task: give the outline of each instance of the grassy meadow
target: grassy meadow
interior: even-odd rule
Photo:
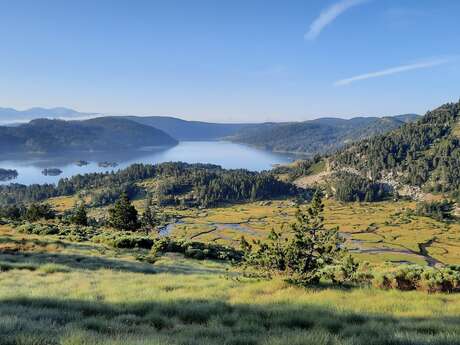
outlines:
[[[277,278],[269,281],[245,278],[238,270],[228,264],[187,259],[179,255],[162,256],[154,265],[135,260],[139,250],[118,250],[91,243],[73,243],[46,236],[23,235],[3,226],[0,232],[0,344],[124,344],[367,344],[460,344],[460,295],[432,294],[413,292],[386,291],[367,288],[345,289],[330,288],[306,289],[291,286]]]
[[[228,263],[188,259],[180,254],[165,254],[152,263],[142,260],[150,251],[141,249],[119,249],[92,242],[72,242],[56,236],[24,234],[4,224],[0,229],[0,344],[30,345],[149,344],[181,345],[208,344],[295,344],[397,344],[460,344],[460,294],[430,294],[419,291],[382,290],[369,287],[339,288],[328,286],[307,289],[290,285],[278,277],[268,280],[248,277],[241,269]],[[441,222],[412,214],[416,204],[410,201],[344,204],[331,200],[325,200],[325,220],[329,227],[339,226],[348,247],[358,260],[371,262],[376,267],[392,267],[401,263],[434,264],[441,262],[447,264],[460,262],[460,231],[458,224]],[[296,205],[288,200],[273,200],[206,209],[186,209],[167,207],[162,211],[171,219],[170,233],[172,237],[237,246],[242,234],[248,239],[265,239],[271,229],[287,228],[294,218]],[[77,197],[61,197],[48,200],[60,212],[70,209],[76,203]],[[90,217],[98,218],[107,213],[107,207],[88,209]],[[142,212],[144,200],[134,200],[134,205]]]
[[[430,218],[413,215],[417,203],[410,201],[359,203],[341,203],[331,199],[325,201],[325,220],[328,227],[338,226],[347,241],[347,245],[356,258],[378,264],[384,262],[397,263],[432,264],[440,263],[447,264],[456,264],[460,262],[460,225],[456,222],[441,222]],[[167,207],[163,211],[171,217],[170,235],[177,238],[185,238],[198,241],[237,246],[242,234],[248,239],[266,239],[271,229],[286,229],[293,220],[296,212],[295,204],[288,200],[274,200],[266,202],[257,202],[205,209],[183,209]],[[49,202],[59,211],[70,209],[78,198],[71,196],[50,199]],[[89,208],[89,216],[99,218],[106,215],[108,207]],[[141,213],[146,200],[140,199],[132,202]]]
[[[455,264],[460,262],[460,224],[453,222],[441,222],[430,218],[413,215],[417,203],[410,201],[362,203],[341,203],[331,199],[325,201],[325,221],[328,227],[338,226],[346,240],[347,245],[357,259],[377,264],[388,262],[392,263],[435,264]],[[295,204],[287,200],[273,200],[275,201],[247,203],[208,209],[188,209],[166,208],[165,212],[169,214],[173,220],[174,225],[169,228],[172,237],[237,246],[242,235],[249,239],[266,239],[271,229],[288,229],[289,224],[293,222],[296,210]],[[107,209],[93,209],[89,214],[96,217],[105,213]],[[144,201],[138,200],[133,203],[142,212]]]

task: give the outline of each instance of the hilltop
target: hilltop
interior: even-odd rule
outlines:
[[[81,121],[72,121],[39,119],[14,127],[0,127],[0,152],[46,152],[69,151],[104,151],[122,149],[132,149],[147,146],[168,146],[175,145],[177,141],[162,131],[152,127],[139,124],[125,119],[113,117],[104,117]]]
[[[314,120],[299,122],[277,123],[266,123],[242,129],[229,138],[233,141],[251,145],[274,151],[300,153],[309,155],[322,154],[332,152],[340,148],[349,143],[387,132],[400,127],[406,123],[411,122],[419,118],[419,116],[414,114],[408,114],[389,117],[358,117],[347,120],[338,118],[321,118]]]
[[[243,129],[256,127],[256,124],[232,123],[216,123],[197,121],[189,121],[173,117],[161,116],[148,116],[144,117],[138,116],[127,116],[126,118],[139,123],[157,128],[167,133],[178,140],[183,141],[192,141],[215,140],[221,139],[230,136],[234,135]]]
[[[399,129],[358,142],[344,149],[330,159],[333,169],[352,169],[373,180],[380,180],[414,186],[418,187],[428,192],[456,192],[460,186],[460,148],[459,133],[460,103],[447,103],[428,113],[418,121],[404,125]]]
[[[449,197],[453,200],[457,200],[460,186],[460,146],[459,133],[460,103],[448,103],[428,112],[417,121],[406,123],[399,127],[386,133],[379,134],[347,145],[337,152],[306,160],[298,161],[294,164],[277,168],[274,172],[295,181],[298,186],[309,186],[320,184],[342,201],[375,201],[385,199],[391,195],[395,197],[406,196],[416,199],[432,199],[435,195]]]

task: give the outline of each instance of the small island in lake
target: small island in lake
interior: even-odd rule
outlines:
[[[114,168],[112,167],[117,167],[118,165],[119,164],[115,162],[111,162],[105,161],[103,162],[99,162],[98,165],[100,167],[106,168],[110,167]]]
[[[75,162],[76,165],[80,167],[89,165],[89,162],[84,160],[79,160]]]
[[[4,169],[0,168],[0,181],[6,181],[14,179],[18,177],[18,173],[17,170],[11,169]]]
[[[46,176],[57,176],[61,174],[62,174],[63,171],[57,168],[44,168],[46,169],[42,170],[42,174]]]

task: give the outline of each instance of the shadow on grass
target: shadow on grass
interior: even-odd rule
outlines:
[[[70,269],[93,270],[108,269],[127,272],[138,273],[157,273],[151,264],[138,263],[133,261],[112,259],[95,256],[90,256],[75,254],[47,253],[25,252],[17,252],[13,253],[9,252],[2,252],[0,249],[0,262],[19,265],[27,265],[23,267],[38,268],[43,265],[50,264],[56,264],[68,267]]]
[[[4,236],[0,238],[0,268],[5,269],[11,268],[30,269],[38,269],[41,265],[56,264],[64,266],[70,269],[78,269],[91,270],[108,269],[139,273],[155,273],[153,266],[149,264],[132,261],[115,259],[94,255],[99,247],[82,244],[73,244],[57,240],[45,240],[25,238],[20,239]],[[69,249],[69,246],[76,250],[80,250],[84,253],[67,253],[61,252],[65,249]]]
[[[70,269],[91,270],[109,269],[116,271],[147,274],[164,273],[184,275],[189,275],[226,274],[225,269],[212,268],[208,268],[192,264],[191,262],[175,263],[170,265],[161,263],[157,264],[152,264],[121,259],[116,258],[112,259],[98,256],[74,254],[54,253],[18,252],[5,252],[0,249],[0,272],[4,265],[4,270],[17,268],[20,269],[27,269],[31,270],[38,269],[41,265],[54,264],[64,266]]]
[[[0,300],[0,341],[2,345],[55,344],[71,345],[84,344],[120,344],[204,345],[208,344],[237,345],[325,344],[368,345],[451,345],[460,344],[460,318],[403,318],[342,312],[315,306],[296,306],[291,304],[249,305],[235,305],[213,300],[179,300],[164,302],[155,302],[112,304],[99,301],[65,300],[41,298],[13,298]]]
[[[187,274],[224,274],[227,272],[222,267],[218,268],[208,268],[201,264],[197,265],[190,261],[185,261],[175,260],[172,265],[162,262],[153,264],[131,260],[124,259],[115,257],[111,258],[97,253],[104,252],[104,248],[85,244],[74,244],[57,240],[23,239],[19,239],[8,237],[0,237],[0,271],[12,269],[26,269],[31,270],[38,269],[41,265],[54,264],[61,265],[70,269],[91,270],[109,269],[117,271],[150,274],[156,273]],[[128,256],[132,256],[142,252],[135,250],[112,250],[118,254]],[[71,247],[76,250],[82,251],[82,253],[69,253],[67,250]]]
[[[25,237],[16,236],[16,238],[9,236],[0,236],[0,246],[3,244],[7,244],[26,245],[33,246],[39,248],[46,248],[50,246],[54,246],[59,247],[63,249],[88,250],[94,250],[99,248],[95,246],[89,244],[74,242],[64,241],[57,239],[47,238],[49,239],[39,239],[35,238]]]

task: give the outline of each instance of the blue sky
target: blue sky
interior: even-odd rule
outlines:
[[[198,0],[130,1],[114,0],[42,1],[0,0],[0,106],[22,109],[34,106],[67,106],[78,110],[124,114],[171,115],[189,119],[235,122],[305,120],[325,116],[351,117],[361,115],[376,116],[415,112],[422,113],[447,101],[457,101],[460,96],[460,27],[458,23],[460,1],[452,0],[277,0]]]

